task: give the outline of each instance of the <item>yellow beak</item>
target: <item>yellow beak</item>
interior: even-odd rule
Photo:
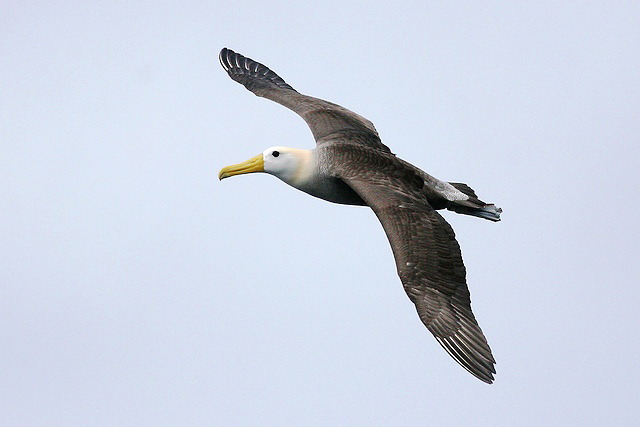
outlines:
[[[218,176],[220,180],[229,177],[236,175],[243,174],[258,172],[264,172],[264,161],[263,154],[260,154],[244,162],[222,168],[219,173]]]

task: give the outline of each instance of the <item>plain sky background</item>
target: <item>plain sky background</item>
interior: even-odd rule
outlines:
[[[640,415],[640,293],[638,279],[640,84],[640,3],[636,1],[372,2],[333,0],[318,2],[217,1],[213,2],[0,2],[0,425],[210,425],[265,426],[297,425],[404,426],[433,425],[635,425]],[[226,46],[267,65],[299,91],[335,102],[371,119],[392,151],[440,179],[469,183],[483,199],[504,208],[502,223],[445,213],[461,243],[475,313],[498,361],[496,381],[491,387],[475,379],[449,357],[420,322],[397,277],[391,251],[379,223],[370,209],[330,204],[297,191],[262,173],[217,181],[220,167],[246,159],[273,145],[313,148],[313,140],[304,122],[291,111],[253,95],[227,77],[217,60],[218,51]]]

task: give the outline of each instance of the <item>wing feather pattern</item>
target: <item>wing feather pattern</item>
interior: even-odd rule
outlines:
[[[342,138],[384,151],[390,152],[389,148],[382,143],[374,126],[369,120],[349,110],[338,105],[327,101],[301,94],[269,68],[253,60],[224,47],[220,53],[219,57],[221,64],[231,78],[258,96],[266,98],[287,107],[301,116],[309,126],[317,144],[321,144],[327,140]]]
[[[410,171],[402,172],[403,166],[393,156],[384,156],[387,160],[381,161],[379,153],[367,156],[365,148],[348,150],[361,153],[344,156],[346,147],[335,144],[332,157],[341,158],[343,165],[334,164],[337,175],[359,194],[373,210],[382,224],[393,251],[399,276],[409,297],[416,307],[419,317],[443,348],[461,365],[479,379],[492,384],[495,362],[486,339],[471,310],[470,294],[466,282],[466,273],[460,249],[451,226],[429,204],[420,190],[420,182],[406,178]],[[377,163],[376,167],[369,167],[367,158],[374,158]],[[347,157],[358,158],[357,163]]]

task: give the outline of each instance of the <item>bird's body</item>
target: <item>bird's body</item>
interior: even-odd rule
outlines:
[[[372,208],[382,224],[392,247],[399,276],[410,299],[414,302],[421,320],[451,356],[476,377],[488,383],[492,383],[495,362],[485,338],[471,311],[469,292],[466,283],[466,274],[459,247],[452,228],[435,209],[446,209],[499,222],[501,210],[478,199],[474,191],[465,184],[441,181],[396,156],[381,141],[372,123],[353,112],[330,102],[300,94],[267,67],[225,48],[220,53],[221,63],[229,75],[257,95],[273,100],[298,113],[308,124],[316,140],[316,148],[309,150],[284,147],[271,147],[246,162],[224,168],[220,171],[219,178],[245,173],[264,172],[274,175],[290,185],[313,196],[332,202],[350,205],[366,205]]]

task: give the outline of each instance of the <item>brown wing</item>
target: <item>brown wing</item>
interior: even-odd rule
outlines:
[[[347,161],[341,167],[336,165],[337,175],[359,194],[373,210],[382,224],[394,253],[398,274],[409,297],[416,306],[420,319],[443,347],[458,363],[482,381],[492,383],[495,362],[487,341],[472,312],[469,292],[466,282],[466,272],[459,247],[453,229],[428,203],[420,191],[421,181],[412,176],[412,171],[403,170],[393,157],[370,153],[377,158],[371,161],[362,156],[363,148],[357,162]],[[376,163],[376,168],[363,167],[370,163]],[[338,147],[339,152],[344,153],[346,147]]]
[[[345,138],[361,144],[389,152],[389,148],[382,143],[374,126],[370,121],[347,109],[327,101],[300,94],[269,68],[253,60],[224,47],[220,53],[219,58],[222,65],[232,79],[240,83],[256,95],[269,99],[286,107],[300,115],[307,122],[318,145],[327,139]]]

